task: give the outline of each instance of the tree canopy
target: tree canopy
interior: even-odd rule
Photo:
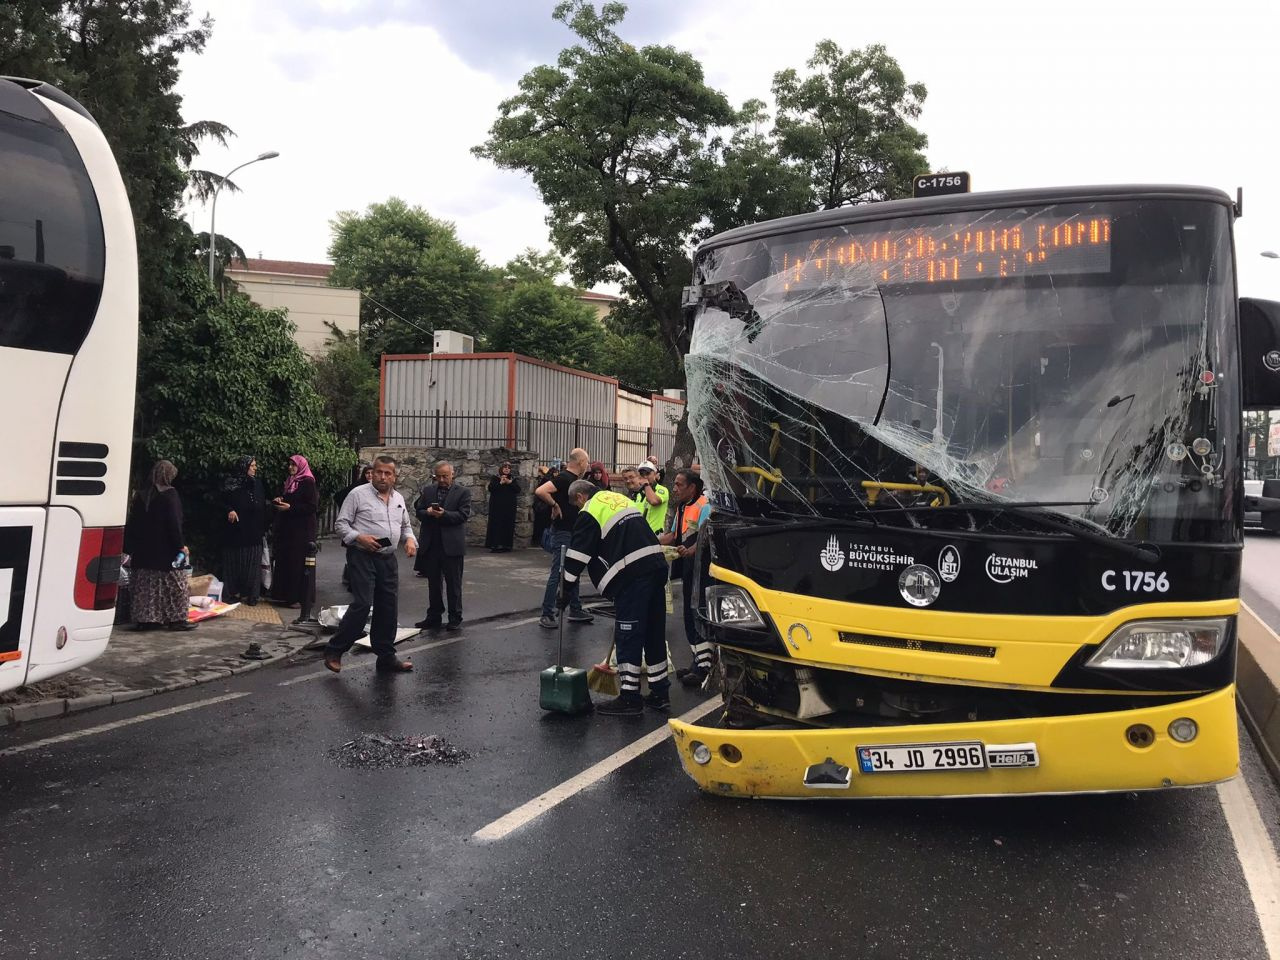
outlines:
[[[217,519],[211,510],[224,474],[241,454],[258,456],[269,488],[282,480],[286,455],[301,452],[311,458],[322,486],[339,483],[354,458],[330,432],[307,359],[292,338],[292,326],[282,312],[261,310],[239,294],[220,302],[206,276],[207,237],[196,238],[179,214],[184,194],[206,190],[211,176],[191,168],[202,140],[223,141],[232,131],[216,121],[185,122],[176,90],[181,55],[201,52],[213,26],[208,16],[194,23],[185,0],[10,0],[0,6],[0,73],[41,79],[60,87],[90,110],[112,148],[129,196],[137,236],[140,282],[140,335],[133,471],[137,476],[161,456],[175,461],[189,514],[192,545],[208,544]],[[243,252],[221,236],[217,240],[221,260]]]
[[[517,353],[582,369],[594,370],[602,331],[593,309],[577,299],[575,288],[558,284],[557,279],[566,270],[565,261],[553,254],[527,250],[498,271],[493,313],[484,341],[487,350]]]
[[[900,66],[883,45],[876,44],[846,53],[832,40],[819,41],[807,65],[811,72],[803,78],[792,68],[776,73],[772,84],[778,110],[774,130],[782,156],[804,173],[811,186],[811,204],[818,209],[832,209],[843,205],[910,196],[912,176],[927,169],[923,152],[928,138],[908,122],[918,117],[927,94],[924,84],[907,82]]]
[[[493,279],[477,250],[458,241],[454,224],[431,216],[422,208],[395,198],[370,205],[364,213],[340,212],[332,222],[333,238],[328,251],[334,266],[329,279],[332,285],[357,289],[362,292],[360,321],[365,350],[371,354],[430,352],[434,329],[449,329],[476,336],[483,335],[492,304]]]

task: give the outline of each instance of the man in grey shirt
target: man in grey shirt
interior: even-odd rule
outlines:
[[[413,668],[411,661],[398,659],[395,652],[394,643],[398,620],[398,570],[396,550],[403,539],[408,557],[416,556],[417,548],[405,503],[400,493],[395,490],[396,461],[388,456],[379,456],[374,463],[371,483],[354,488],[347,496],[335,524],[335,529],[346,549],[352,601],[336,632],[328,642],[324,655],[325,666],[335,673],[341,671],[341,658],[362,634],[371,608],[373,613],[370,635],[371,646],[377,657],[376,669],[385,672],[410,672]]]

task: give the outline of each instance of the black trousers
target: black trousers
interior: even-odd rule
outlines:
[[[660,570],[625,581],[615,594],[615,645],[621,696],[639,698],[642,668],[652,693],[665,693],[670,685],[667,668],[665,591],[666,571]]]
[[[396,660],[394,644],[398,615],[398,569],[397,556],[393,553],[371,553],[356,547],[347,547],[347,566],[352,601],[336,632],[327,643],[326,654],[340,656],[347,652],[363,632],[371,609],[373,614],[370,635],[371,645],[380,662]]]
[[[447,597],[449,623],[457,623],[462,621],[462,578],[465,558],[461,556],[454,557],[446,556],[439,547],[428,548],[423,567],[429,589],[429,605],[425,620],[440,622],[446,609],[445,602]]]

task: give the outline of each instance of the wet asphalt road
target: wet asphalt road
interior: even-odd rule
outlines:
[[[1267,957],[1251,899],[1215,790],[1096,797],[926,802],[773,803],[702,797],[681,772],[668,740],[501,842],[482,844],[469,839],[476,830],[661,725],[661,719],[562,718],[539,711],[536,674],[554,655],[554,634],[513,620],[473,626],[457,641],[414,654],[415,675],[381,678],[366,666],[329,677],[312,661],[1,734],[0,749],[233,694],[237,697],[1,758],[0,951],[2,958],[409,957],[857,957],[861,958],[1060,957]],[[326,752],[363,732],[442,735],[474,754],[461,766],[379,770],[340,769]],[[609,620],[571,631],[566,660],[585,665],[607,650]],[[1270,828],[1280,821],[1273,790],[1246,737],[1242,745],[1248,782]],[[699,699],[677,688],[674,713],[694,707]],[[677,661],[688,659],[671,629]]]

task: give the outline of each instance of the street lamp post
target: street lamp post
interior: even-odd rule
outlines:
[[[216,202],[219,191],[232,174],[253,163],[278,157],[279,153],[275,151],[269,151],[261,154],[257,157],[232,169],[229,173],[221,177],[217,186],[214,190],[211,203],[211,223],[209,237],[209,278],[212,285],[215,275],[216,232]]]

